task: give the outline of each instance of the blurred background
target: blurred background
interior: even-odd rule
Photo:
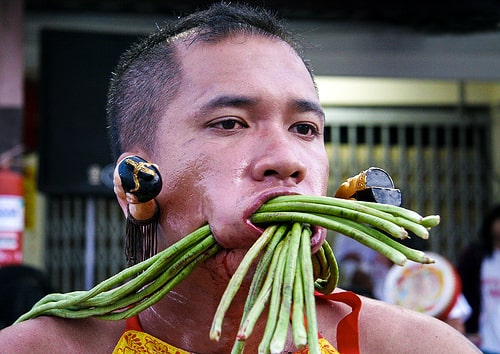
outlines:
[[[415,247],[436,252],[455,262],[463,248],[476,238],[483,215],[494,204],[500,202],[500,7],[499,1],[478,0],[445,2],[338,1],[293,3],[286,0],[248,1],[272,9],[288,20],[292,29],[301,34],[314,69],[321,99],[326,111],[326,142],[331,161],[330,195],[346,179],[372,166],[380,167],[389,172],[403,196],[403,206],[425,214],[440,214],[443,222],[431,232],[429,241],[416,241]],[[57,291],[84,290],[125,267],[123,252],[124,219],[112,193],[110,178],[114,165],[107,142],[104,110],[108,79],[119,54],[136,39],[170,18],[207,5],[210,1],[111,0],[97,1],[71,0],[0,0],[0,250],[0,266],[24,265],[43,270]]]

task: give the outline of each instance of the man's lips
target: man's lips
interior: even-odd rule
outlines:
[[[279,188],[281,189],[277,189],[263,193],[259,195],[254,204],[249,208],[249,212],[245,216],[246,220],[248,220],[251,224],[251,217],[260,209],[263,204],[276,197],[280,196],[293,195],[297,195],[302,194],[295,191],[288,189],[283,189]]]
[[[311,240],[311,253],[313,254],[317,252],[321,247],[325,241],[327,233],[327,230],[324,228],[316,226],[313,226],[312,229],[313,235],[312,233]]]
[[[288,189],[286,190],[275,190],[270,192],[264,193],[258,197],[256,202],[250,210],[245,219],[247,224],[252,228],[257,231],[261,234],[264,230],[264,228],[260,226],[254,224],[251,219],[254,213],[255,213],[259,210],[261,206],[270,200],[278,196],[295,195],[301,194]],[[322,245],[326,238],[327,231],[324,228],[316,226],[312,226],[311,245],[311,249],[312,253],[317,252]]]

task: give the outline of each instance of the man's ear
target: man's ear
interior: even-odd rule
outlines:
[[[120,177],[118,173],[118,166],[121,161],[127,157],[132,156],[139,156],[145,159],[149,158],[143,154],[142,151],[128,151],[121,154],[117,160],[113,175],[114,191],[117,198],[119,204],[124,214],[127,215],[127,209],[128,203],[125,192],[122,186]]]
[[[135,152],[124,152],[118,159],[113,174],[114,191],[120,206],[125,216],[127,216],[129,211],[131,215],[140,220],[147,219],[153,215],[156,211],[156,204],[153,198],[161,189],[161,178],[155,164],[153,168],[156,172],[156,183],[141,185],[141,187],[147,187],[138,194],[127,193],[122,183],[129,184],[130,180],[123,180],[121,175],[119,174],[124,172],[123,170],[119,171],[121,165],[123,160],[130,157],[136,157],[130,160],[136,161],[135,162],[144,160],[149,161],[147,155]]]

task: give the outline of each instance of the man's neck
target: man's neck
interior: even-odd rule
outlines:
[[[186,279],[177,286],[160,301],[140,314],[139,318],[144,331],[168,343],[186,351],[197,352],[206,352],[206,347],[215,348],[210,352],[230,352],[234,342],[240,322],[243,308],[246,298],[246,289],[242,289],[240,294],[236,296],[228,310],[224,319],[221,339],[216,343],[210,340],[209,333],[213,318],[227,284],[222,282],[214,281],[211,273],[205,267],[199,267]],[[264,327],[266,317],[264,313],[245,347],[247,348],[253,345],[257,345]]]

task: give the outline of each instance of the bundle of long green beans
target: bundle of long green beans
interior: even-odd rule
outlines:
[[[422,263],[431,263],[431,259],[423,252],[409,248],[394,240],[407,238],[409,231],[424,239],[429,236],[428,230],[439,223],[439,216],[433,215],[424,217],[410,210],[395,206],[320,196],[281,196],[268,201],[252,217],[252,222],[264,226],[265,231],[249,250],[228,285],[215,315],[210,333],[211,340],[219,340],[224,316],[250,266],[259,259],[247,298],[238,334],[233,349],[233,354],[242,352],[246,338],[252,333],[253,327],[267,305],[269,314],[264,334],[258,352],[280,353],[286,342],[290,321],[295,345],[300,349],[308,345],[310,353],[319,353],[314,300],[314,290],[324,293],[330,293],[336,288],[338,271],[334,255],[326,241],[313,256],[310,249],[311,226],[316,225],[348,236],[383,254],[396,264],[404,264],[407,259]],[[56,316],[66,318],[81,318],[94,317],[107,320],[117,320],[132,317],[158,301],[190,274],[196,266],[211,257],[221,249],[210,232],[209,225],[205,225],[156,255],[105,280],[89,290],[47,295],[15,322],[19,322],[42,315]]]
[[[256,269],[247,298],[236,341],[233,347],[232,353],[242,353],[245,343],[264,307],[268,304],[268,317],[263,337],[259,346],[259,353],[282,353],[286,342],[289,326],[291,321],[293,341],[298,350],[308,346],[309,353],[320,353],[317,337],[317,326],[315,309],[314,290],[327,294],[335,289],[338,278],[337,264],[332,251],[327,242],[323,244],[320,250],[312,256],[310,252],[310,225],[317,225],[344,234],[376,250],[397,264],[402,265],[409,259],[422,263],[433,262],[424,252],[412,249],[394,240],[407,238],[409,231],[425,239],[429,237],[428,229],[439,224],[439,217],[435,215],[424,217],[410,210],[395,206],[335,198],[308,196],[283,196],[272,199],[260,208],[252,218],[253,223],[270,225],[259,239],[249,250],[229,283],[216,312],[210,333],[211,340],[219,340],[224,315],[230,304],[251,264],[262,254]]]
[[[221,300],[213,321],[210,336],[212,340],[218,340],[220,336],[224,315],[239,287],[250,266],[257,257],[262,254],[256,269],[247,298],[236,341],[233,347],[232,353],[242,353],[245,341],[250,335],[256,322],[269,302],[269,312],[264,334],[259,346],[259,353],[282,353],[287,339],[290,320],[292,326],[294,343],[300,349],[309,344],[309,353],[319,353],[317,338],[317,331],[314,294],[315,287],[329,293],[335,288],[338,273],[335,260],[333,265],[327,261],[328,257],[320,256],[315,257],[328,271],[325,279],[318,280],[315,285],[313,268],[311,260],[310,241],[311,231],[308,225],[293,223],[294,224],[275,225],[268,227],[260,238],[248,251],[237,270],[231,279]],[[324,247],[330,255],[334,258],[329,247]],[[328,289],[321,282],[329,284]],[[307,330],[304,323],[307,318]]]

